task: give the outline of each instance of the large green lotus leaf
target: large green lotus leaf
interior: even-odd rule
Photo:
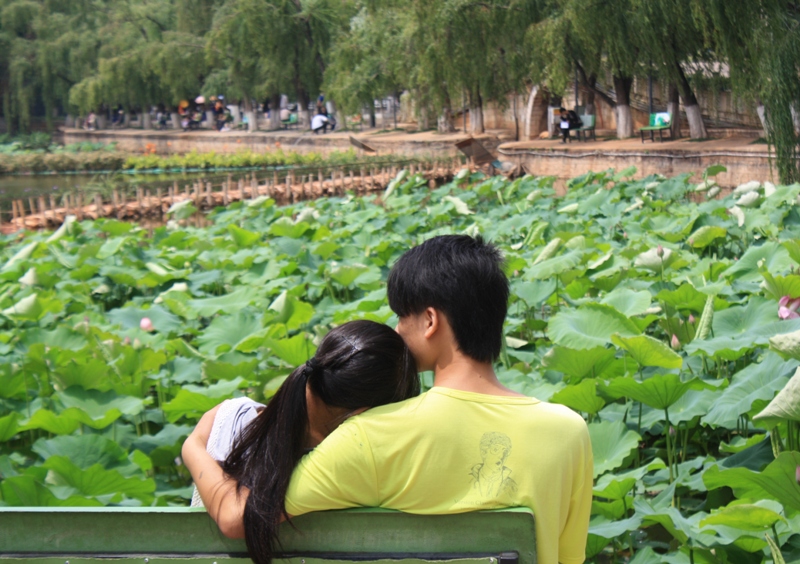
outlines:
[[[68,456],[52,456],[45,461],[42,466],[58,474],[64,484],[73,487],[84,496],[97,496],[121,493],[136,498],[146,497],[155,493],[155,481],[151,479],[141,479],[133,477],[127,478],[115,470],[106,470],[99,464],[92,465],[84,470],[73,464]]]
[[[794,421],[800,421],[800,368],[798,368],[788,382],[772,400],[766,408],[753,417],[753,420],[771,427],[783,421],[789,420]]]
[[[284,291],[270,304],[269,309],[276,312],[278,315],[276,321],[285,324],[288,330],[292,330],[296,329],[310,321],[314,314],[314,307],[310,304],[293,297],[289,296],[288,292]],[[383,295],[385,298],[385,291]]]
[[[81,469],[85,469],[95,464],[100,464],[104,469],[117,466],[127,461],[127,454],[125,450],[109,438],[93,434],[71,436],[61,436],[51,439],[38,439],[31,449],[43,459],[47,459],[53,456],[61,456],[68,457],[74,465]]]
[[[289,217],[282,217],[273,222],[270,226],[269,233],[278,237],[287,237],[293,239],[299,239],[310,227],[310,225],[304,221],[296,223]]]
[[[699,228],[689,236],[687,241],[690,246],[694,248],[704,248],[710,245],[716,240],[727,236],[727,231],[724,227],[706,225]]]
[[[710,411],[703,419],[703,424],[715,426],[735,428],[739,417],[749,412],[757,400],[769,401],[786,383],[791,375],[800,363],[795,360],[784,361],[776,353],[768,352],[764,357],[761,363],[754,363],[747,366],[733,376],[731,385],[726,388],[714,403]]]
[[[240,287],[230,293],[222,296],[209,298],[188,300],[187,306],[198,313],[198,315],[205,317],[210,317],[219,312],[230,312],[245,308],[258,296],[257,290],[252,287]]]
[[[565,254],[558,256],[549,258],[527,269],[524,277],[528,280],[544,280],[561,274],[568,271],[575,270],[581,262],[583,257],[584,251],[580,250],[573,250]]]
[[[94,423],[88,415],[80,409],[74,408],[70,408],[65,410],[58,414],[46,409],[40,409],[34,412],[31,417],[21,422],[20,426],[20,430],[40,429],[55,435],[67,435],[73,433],[80,425],[82,420],[86,419]],[[105,416],[109,418],[109,424],[122,415],[118,410],[109,410]]]
[[[564,373],[572,380],[576,381],[590,375],[597,377],[601,371],[616,356],[613,348],[597,347],[579,351],[559,346],[555,346],[546,353],[542,360],[543,366],[549,369]]]
[[[217,316],[197,339],[198,349],[202,353],[215,356],[229,351],[237,346],[241,342],[262,329],[261,322],[251,311],[241,310],[230,315]]]
[[[185,416],[195,419],[199,419],[202,415],[220,403],[219,398],[211,397],[202,393],[193,392],[186,389],[181,389],[173,399],[163,405],[162,409],[170,423],[174,423]]]
[[[704,353],[709,355],[732,360],[739,358],[746,351],[759,346],[767,345],[775,335],[800,330],[800,319],[778,320],[775,302],[754,295],[745,306],[734,306],[714,314],[712,325],[714,339],[696,339],[683,348],[689,354]]]
[[[605,387],[604,391],[614,398],[626,397],[645,404],[653,408],[662,410],[667,409],[677,402],[687,392],[692,389],[697,390],[708,388],[703,382],[696,378],[683,382],[678,374],[659,374],[640,382],[630,377],[612,379]]]
[[[556,291],[557,285],[557,281],[554,278],[546,280],[536,280],[531,282],[527,282],[516,280],[512,283],[511,288],[512,293],[524,301],[529,307],[534,308],[538,307],[544,302]]]
[[[273,354],[286,363],[291,366],[300,366],[315,353],[316,347],[306,335],[301,333],[290,338],[278,339],[267,339],[266,344],[272,350]]]
[[[791,332],[778,334],[769,339],[770,348],[784,358],[791,358],[800,360],[800,330]]]
[[[765,270],[762,274],[764,279],[762,285],[768,297],[778,300],[784,296],[788,296],[793,299],[800,297],[800,275],[793,274],[786,276],[773,276]]]
[[[71,359],[66,359],[53,368],[51,375],[52,379],[63,389],[73,386],[77,386],[86,389],[94,389],[102,391],[106,391],[112,388],[115,382],[108,374],[113,370],[105,359],[76,353]]]
[[[351,286],[358,277],[369,270],[368,266],[361,264],[351,264],[333,263],[328,272],[331,278],[342,286],[347,287]]]
[[[732,278],[744,281],[760,281],[761,277],[760,269],[764,269],[774,275],[778,274],[787,273],[793,269],[794,264],[787,250],[777,242],[770,241],[758,246],[752,246],[730,267],[722,273],[723,278]]]
[[[606,472],[620,467],[633,450],[637,448],[641,437],[636,432],[629,430],[622,421],[603,421],[590,423],[588,426],[594,458],[594,478],[598,477]]]
[[[640,315],[649,309],[651,304],[651,294],[646,291],[636,291],[625,288],[620,288],[612,291],[602,298],[601,303],[612,306],[613,307],[628,317]]]
[[[796,478],[796,470],[800,465],[800,452],[783,452],[760,473],[743,467],[722,470],[717,466],[710,467],[703,475],[703,481],[709,490],[725,487],[731,487],[738,498],[747,499],[761,499],[765,497],[777,500],[785,506],[790,507],[795,510],[800,510],[800,486]]]
[[[601,304],[587,304],[576,309],[562,310],[550,319],[548,326],[548,335],[553,342],[564,347],[580,350],[584,350],[606,345],[610,343],[612,335],[617,334],[627,337],[639,335],[641,330],[627,317],[612,307]]]
[[[131,307],[111,310],[107,314],[109,321],[114,324],[118,324],[125,329],[139,329],[142,318],[150,318],[154,331],[167,334],[175,333],[179,334],[184,325],[180,318],[158,305],[154,305],[148,309],[142,309]]]
[[[678,400],[670,407],[669,413],[670,421],[675,425],[692,420],[708,413],[711,407],[723,391],[716,389],[705,389],[703,390],[689,390]]]
[[[243,377],[238,377],[231,380],[223,380],[207,386],[201,386],[189,384],[182,389],[190,392],[202,394],[210,398],[224,399],[233,395],[235,391],[248,385]]]
[[[703,519],[700,523],[701,527],[720,525],[751,531],[760,531],[768,529],[775,523],[784,519],[780,514],[766,507],[752,504],[731,504]]]
[[[696,513],[686,518],[677,508],[663,505],[641,497],[634,501],[635,512],[642,516],[644,524],[658,524],[665,528],[675,539],[684,544],[690,539],[695,543],[708,546],[714,543],[716,537],[708,532],[700,531],[699,522],[705,514]]]
[[[20,267],[24,261],[31,257],[39,244],[38,242],[33,242],[24,246],[18,251],[0,268],[0,272],[12,271],[13,270]]]
[[[642,522],[642,516],[635,515],[631,517],[623,520],[611,521],[603,517],[596,516],[592,518],[589,524],[589,535],[593,535],[607,539],[612,539],[621,535],[626,534],[639,528]]]
[[[101,392],[96,390],[86,390],[74,386],[55,394],[65,408],[76,408],[86,413],[93,422],[93,428],[103,428],[116,418],[109,420],[109,412],[116,409],[122,414],[133,416],[140,414],[144,408],[144,403],[141,398],[129,396],[120,396],[112,391]],[[86,425],[90,425],[90,423],[83,421]]]
[[[665,240],[674,243],[683,240],[691,231],[698,216],[697,212],[693,212],[690,216],[674,215],[670,214],[654,215],[646,219],[646,226],[654,233]]]
[[[664,462],[659,459],[655,459],[650,463],[624,472],[612,473],[608,473],[598,478],[593,489],[594,495],[601,498],[615,500],[621,500],[627,496],[638,480],[641,480],[643,476],[649,472],[666,468]]]
[[[241,248],[252,246],[260,239],[261,235],[241,228],[231,223],[227,228],[236,245]]]
[[[3,316],[24,320],[38,321],[46,312],[42,302],[35,292],[17,301],[16,303],[0,312]]]
[[[663,555],[656,553],[650,546],[646,546],[637,550],[634,557],[629,562],[629,564],[663,564]]]
[[[0,418],[0,443],[7,441],[17,434],[19,426],[16,424],[20,418],[20,414],[13,412]]]
[[[635,258],[634,265],[637,268],[641,268],[655,272],[660,272],[666,269],[671,265],[679,258],[678,253],[666,248],[659,249],[658,247],[654,247],[640,254]]]
[[[49,348],[59,348],[73,351],[77,351],[84,348],[87,343],[86,335],[82,333],[63,325],[59,325],[54,330],[48,330],[38,327],[27,330],[21,337],[21,342],[28,346],[38,343],[43,343]]]
[[[115,255],[129,239],[128,237],[112,237],[105,242],[100,248],[96,254],[96,258],[103,261]]]
[[[629,337],[625,337],[616,334],[611,337],[612,342],[617,346],[629,353],[637,363],[643,366],[658,367],[669,369],[680,369],[683,364],[683,358],[663,342],[646,335],[640,335]]]
[[[596,413],[605,406],[605,401],[598,396],[596,389],[597,380],[591,379],[586,379],[577,384],[569,385],[557,392],[550,398],[549,402],[565,405],[577,411],[592,414]]]
[[[660,302],[670,306],[679,311],[691,311],[698,314],[703,311],[707,298],[706,294],[702,293],[689,283],[684,283],[674,290],[662,290],[656,295],[656,299]]]
[[[76,495],[71,496],[63,500],[58,498],[43,484],[30,475],[20,475],[18,476],[8,477],[0,481],[0,493],[5,504],[17,507],[34,507],[57,506],[73,507],[80,506],[102,506],[103,504],[97,500]]]
[[[20,370],[9,363],[0,362],[0,398],[18,398],[20,397],[24,399],[26,388],[25,374]]]
[[[170,447],[180,446],[185,438],[191,433],[194,427],[190,425],[182,425],[166,424],[159,432],[154,435],[143,435],[135,440],[132,447],[143,452],[148,455],[157,448],[164,447]]]

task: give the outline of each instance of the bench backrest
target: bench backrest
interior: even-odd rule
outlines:
[[[591,129],[595,127],[595,123],[596,115],[582,115],[581,118],[583,124],[582,128]]]
[[[657,127],[670,125],[671,121],[671,115],[667,112],[659,112],[650,114],[649,119],[649,127]]]
[[[407,562],[456,560],[464,564],[536,564],[533,515],[528,509],[514,509],[435,516],[371,509],[354,510],[313,513],[296,518],[292,521],[296,528],[283,524],[280,537],[283,558],[334,560],[349,562],[392,559]],[[203,509],[166,507],[162,508],[106,508],[2,507],[0,511],[0,564],[35,564],[33,559],[58,558],[71,564],[84,564],[95,558],[116,557],[140,564],[151,559],[173,559],[174,563],[191,558],[211,558],[218,562],[247,557],[244,541],[225,539]]]

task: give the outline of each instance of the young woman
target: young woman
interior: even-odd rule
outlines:
[[[268,564],[275,553],[279,523],[289,517],[285,512],[284,500],[293,469],[303,455],[318,444],[347,418],[372,407],[402,400],[418,395],[420,388],[415,362],[400,336],[386,325],[364,320],[350,322],[335,328],[326,335],[314,356],[292,372],[266,407],[256,415],[245,413],[256,408],[252,404],[243,403],[232,413],[224,404],[206,414],[183,445],[183,460],[191,473],[204,504],[225,535],[231,537],[244,536],[251,558],[259,564]],[[247,417],[252,419],[233,443],[233,448],[220,465],[207,450],[210,436],[219,435],[220,424],[235,428],[230,418]],[[215,422],[219,409],[228,409],[225,421]]]

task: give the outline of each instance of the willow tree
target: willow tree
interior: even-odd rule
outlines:
[[[708,137],[698,101],[687,74],[687,69],[692,69],[694,64],[714,61],[705,48],[702,34],[692,12],[692,0],[633,0],[637,10],[642,12],[641,22],[644,26],[645,34],[650,40],[642,42],[642,57],[652,64],[656,74],[670,85],[674,85],[683,103],[690,131],[690,137],[696,139]],[[672,109],[674,120],[678,121],[677,107]]]
[[[711,48],[729,64],[731,83],[736,93],[757,103],[763,103],[765,122],[769,142],[774,145],[777,168],[781,182],[788,183],[800,181],[797,150],[798,137],[793,117],[798,112],[800,97],[800,3],[786,0],[750,0],[746,2],[729,2],[725,0],[693,0],[693,8]]]

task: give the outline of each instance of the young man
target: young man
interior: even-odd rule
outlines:
[[[516,506],[530,507],[535,513],[539,564],[581,564],[584,560],[592,493],[592,456],[587,427],[582,418],[564,406],[545,403],[513,392],[499,382],[491,365],[500,355],[509,290],[499,251],[488,243],[466,236],[442,236],[431,239],[403,255],[393,268],[388,279],[388,302],[399,318],[397,328],[422,370],[434,370],[434,387],[419,397],[370,410],[343,423],[297,465],[287,494],[285,509],[289,515],[359,506],[375,506],[422,514],[442,514]],[[234,511],[234,526],[223,530],[227,534],[239,534]]]

